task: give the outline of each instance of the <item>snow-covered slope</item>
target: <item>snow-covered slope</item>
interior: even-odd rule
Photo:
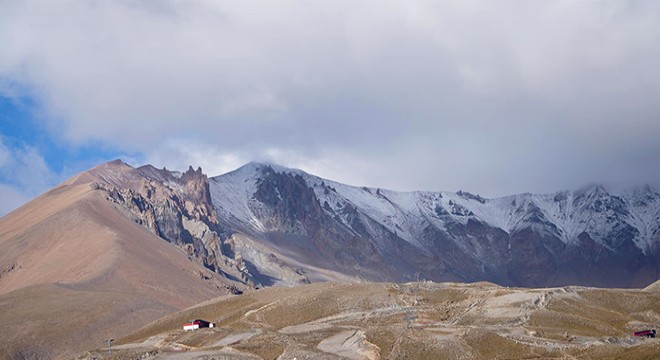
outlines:
[[[532,259],[538,256],[539,266],[550,266],[559,271],[566,254],[595,263],[606,259],[633,258],[656,267],[660,236],[660,193],[648,186],[618,195],[609,193],[603,186],[591,186],[575,191],[565,191],[549,194],[522,194],[492,199],[488,199],[465,192],[399,192],[375,188],[350,186],[311,175],[296,169],[290,169],[271,164],[250,163],[232,172],[210,179],[211,197],[220,218],[231,230],[249,234],[254,237],[264,236],[275,232],[302,236],[314,240],[319,227],[325,229],[322,234],[368,242],[383,259],[398,258],[419,272],[418,259],[401,259],[402,246],[414,257],[425,257],[459,277],[483,277],[506,282],[510,277],[511,266],[518,251],[533,252],[527,255]],[[461,260],[481,270],[475,271],[468,266],[460,271],[455,271]],[[648,277],[657,277],[657,271]],[[434,272],[427,269],[429,276]]]
[[[324,210],[331,215],[339,214],[347,207],[352,206],[410,243],[419,246],[419,226],[428,222],[441,227],[449,220],[466,225],[470,218],[510,234],[525,228],[534,227],[549,232],[568,244],[577,242],[580,234],[586,232],[597,242],[609,248],[617,244],[617,239],[608,239],[615,234],[621,236],[623,229],[637,247],[646,253],[657,242],[660,219],[660,193],[647,186],[622,195],[609,194],[602,186],[589,186],[574,192],[565,191],[549,194],[522,194],[492,199],[488,199],[465,192],[399,192],[374,188],[350,186],[311,175],[296,169],[290,169],[271,164],[250,163],[233,172],[211,179],[211,190],[214,203],[222,217],[235,220],[237,224],[251,224],[257,232],[265,230],[252,209],[260,205],[253,197],[264,169],[270,168],[274,171],[300,175],[313,190]]]
[[[259,205],[254,201],[253,196],[257,189],[257,182],[259,179],[258,169],[255,163],[251,163],[235,171],[210,179],[210,188],[212,200],[221,218],[231,224],[247,226],[258,231],[265,230],[264,226],[255,215],[252,208]]]

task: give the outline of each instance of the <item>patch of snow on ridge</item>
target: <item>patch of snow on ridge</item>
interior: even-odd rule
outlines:
[[[647,185],[645,186],[633,189],[624,194],[623,196],[631,212],[631,221],[640,232],[640,240],[638,246],[649,251],[652,246],[652,239],[660,233],[660,193],[655,189]]]
[[[226,219],[233,219],[243,224],[248,224],[256,230],[263,231],[264,227],[260,220],[257,218],[250,207],[250,203],[256,201],[252,198],[258,188],[256,182],[259,178],[260,168],[251,163],[232,172],[209,179],[209,183],[212,202],[216,208],[220,217]]]
[[[414,234],[416,221],[420,216],[417,206],[418,201],[416,192],[396,192],[374,188],[356,187],[347,185],[305,174],[304,178],[308,185],[312,187],[322,206],[326,203],[335,214],[339,214],[348,206],[356,208],[365,216],[370,218],[401,238],[416,246],[421,247]]]

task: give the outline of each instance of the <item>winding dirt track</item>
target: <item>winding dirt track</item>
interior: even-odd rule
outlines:
[[[213,302],[162,319],[124,340],[124,352],[118,359],[149,353],[153,359],[177,359],[184,355],[189,359],[231,358],[242,359],[356,359],[360,360],[452,358],[457,359],[528,358],[566,359],[575,358],[608,358],[645,359],[660,354],[660,342],[654,339],[633,338],[632,331],[660,323],[660,293],[652,290],[608,290],[572,287],[548,289],[510,289],[488,284],[446,284],[424,283],[398,284],[348,284],[324,283],[291,288],[271,288]],[[178,329],[182,320],[197,316],[217,320],[218,328],[186,333]],[[167,340],[155,346],[144,346],[144,340],[155,336],[162,340],[164,335]],[[93,358],[93,352],[81,355],[80,359]]]

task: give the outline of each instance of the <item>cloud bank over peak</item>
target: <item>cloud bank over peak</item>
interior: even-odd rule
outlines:
[[[200,165],[213,176],[250,160],[266,160],[303,168],[340,181],[399,189],[456,190],[460,188],[493,196],[527,191],[540,192],[571,188],[593,181],[644,183],[660,180],[660,144],[656,141],[660,126],[660,67],[660,3],[649,1],[439,1],[417,0],[404,2],[359,0],[350,3],[313,1],[241,2],[217,1],[84,1],[67,3],[11,0],[0,4],[0,86],[1,95],[31,97],[41,106],[46,124],[61,141],[80,146],[97,141],[130,152],[139,152],[156,165],[185,169],[187,164]]]

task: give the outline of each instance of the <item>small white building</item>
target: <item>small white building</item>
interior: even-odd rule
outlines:
[[[187,331],[190,330],[195,330],[197,329],[206,327],[211,328],[215,327],[215,323],[206,321],[205,320],[197,319],[190,323],[186,324],[183,325],[183,329]]]

